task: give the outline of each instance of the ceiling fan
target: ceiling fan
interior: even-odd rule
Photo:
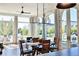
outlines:
[[[24,8],[22,5],[21,9],[23,10],[19,11],[19,13],[24,14],[32,14],[29,12],[25,12],[23,8]]]

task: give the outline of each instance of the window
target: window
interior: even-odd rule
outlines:
[[[30,28],[30,18],[28,17],[18,17],[18,39],[20,37],[22,39],[26,39],[26,37],[31,35],[30,31],[31,33]]]
[[[0,15],[0,39],[4,44],[7,43],[7,40],[9,42],[13,42],[13,26],[14,18],[15,17],[11,16]],[[7,39],[4,40],[4,36],[8,37],[7,38]],[[6,43],[4,43],[4,42],[5,42]]]
[[[38,28],[37,26],[38,30],[37,28],[38,35],[41,39],[43,35],[43,26],[42,21],[42,17],[38,17],[38,23],[37,21]]]
[[[72,44],[77,44],[77,9],[73,8],[70,9],[71,22],[71,40]]]
[[[45,25],[46,33],[46,38],[51,40],[52,42],[53,40],[53,39],[55,36],[55,23],[54,14],[50,14],[52,15],[49,15],[47,20],[46,21]]]
[[[67,10],[64,10],[62,14],[62,21],[61,19],[62,26],[61,24],[62,28],[61,26],[62,32],[62,36],[61,45],[64,49],[67,48],[67,17],[66,19],[67,15],[66,16],[67,12],[66,14]]]

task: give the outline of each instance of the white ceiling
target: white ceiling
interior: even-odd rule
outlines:
[[[31,12],[32,15],[36,16],[37,14],[37,4],[35,3],[0,3],[0,13],[4,13],[17,14],[18,12],[16,11],[21,11],[21,6],[24,6],[24,11],[27,12]],[[44,5],[45,9],[45,13],[48,14],[51,12],[54,12],[55,8],[56,10],[56,5],[58,4],[54,3],[45,3]],[[42,3],[38,3],[38,14],[41,15],[42,15],[43,11],[43,4]],[[77,5],[78,7],[78,4]]]
[[[12,13],[10,14],[14,13],[13,14],[19,13],[16,11],[21,11],[21,6],[24,6],[24,11],[27,12],[31,12],[31,14],[35,16],[36,14],[37,16],[37,4],[35,3],[21,3],[23,4],[19,3],[0,3],[0,13]],[[52,3],[46,3],[45,5],[44,3],[45,9],[45,13],[52,12],[53,12],[56,7],[56,4],[54,3],[50,4]],[[38,5],[38,14],[41,15],[42,15],[43,11],[43,5],[44,4],[40,3]]]

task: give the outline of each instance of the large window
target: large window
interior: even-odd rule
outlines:
[[[43,29],[42,18],[40,17],[38,17],[38,23],[37,21],[38,28],[37,26],[38,30],[37,28],[38,35],[41,39],[43,35]]]
[[[67,23],[66,12],[68,11],[64,10],[62,14],[62,21],[61,19],[62,26],[61,24],[62,28],[61,26],[62,32],[62,37],[61,44],[63,48],[67,48]]]
[[[70,9],[71,22],[71,40],[72,44],[77,44],[77,9],[73,8]]]
[[[26,37],[31,35],[30,31],[31,33],[30,28],[30,18],[28,17],[18,17],[18,37],[20,37],[20,39],[26,39]]]
[[[72,46],[76,46],[76,45],[73,45],[73,44],[77,44],[77,39],[79,39],[77,38],[77,10],[75,8],[72,8],[70,9],[70,20],[71,20],[71,44],[72,44]],[[66,47],[67,44],[66,42],[67,41],[67,28],[66,27],[67,27],[66,10],[64,10],[63,14],[62,14],[62,43],[64,43],[63,46]],[[66,44],[65,44],[66,43]]]
[[[0,15],[0,40],[4,43],[13,42],[13,25],[14,17],[12,16],[8,16]],[[5,40],[5,38],[6,38],[6,39]]]
[[[54,14],[52,14],[47,17],[49,18],[45,18],[45,23],[43,23],[43,21],[42,17],[38,17],[36,20],[38,21],[34,23],[38,25],[36,27],[35,25],[35,30],[37,27],[37,35],[39,38],[43,38],[43,34],[45,33],[45,37],[46,39],[50,39],[52,42],[55,35],[55,25],[54,18]],[[43,25],[45,25],[44,29],[43,26]],[[45,32],[43,32],[44,30],[45,27]]]
[[[51,40],[52,42],[53,40],[53,39],[55,36],[55,23],[54,14],[50,14],[52,15],[49,15],[47,20],[46,21],[45,26],[46,34],[46,38]]]

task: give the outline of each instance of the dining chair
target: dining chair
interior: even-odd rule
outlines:
[[[50,40],[40,40],[41,46],[40,48],[39,46],[37,50],[39,55],[41,52],[42,54],[44,53],[48,53],[50,49]]]
[[[26,47],[24,47],[23,48],[23,43],[25,43],[25,41],[24,40],[20,40],[19,42],[20,50],[20,57],[21,55],[24,56],[26,54],[30,56],[31,55],[34,55],[32,54],[33,52],[33,51],[27,48],[27,44],[26,46],[25,44]]]
[[[50,49],[50,40],[43,40],[43,45],[42,43],[43,47],[43,53],[48,53]]]
[[[59,50],[60,46],[60,39],[58,37],[54,37],[54,44],[53,42],[50,46],[50,51]]]
[[[38,54],[37,49],[38,51],[38,45],[34,45],[36,46],[32,46],[33,54],[34,56],[36,52],[37,55]],[[37,36],[36,38],[32,38],[32,42],[34,43],[38,42],[39,38]]]
[[[0,56],[2,53],[2,51],[4,47],[3,48],[3,43],[0,43]]]
[[[39,38],[38,37],[36,38],[32,38],[33,43],[38,42]]]
[[[31,41],[32,37],[28,37],[26,38],[27,42],[31,42],[32,40]]]
[[[37,54],[36,52],[37,55],[41,53],[42,51],[43,44],[42,46],[43,42],[43,39],[42,38],[37,41],[40,43],[40,44],[36,46]]]

